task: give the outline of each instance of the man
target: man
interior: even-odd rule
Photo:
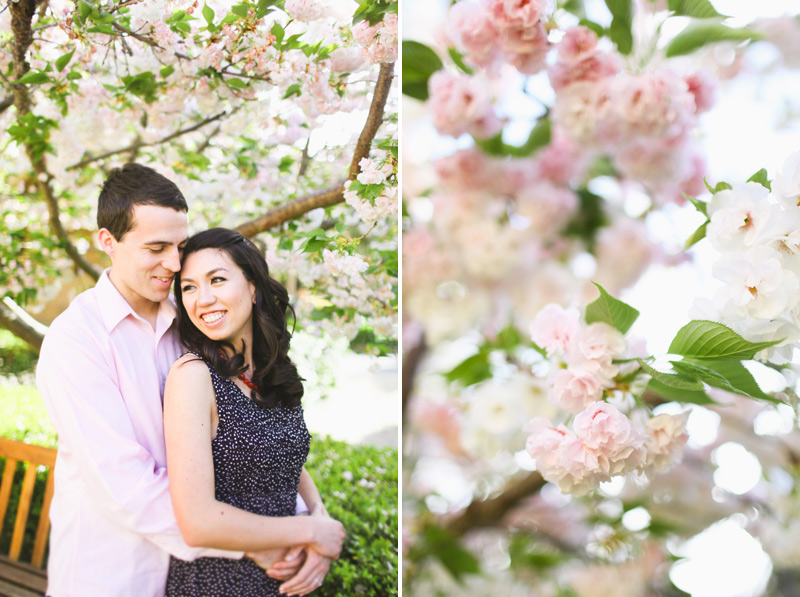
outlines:
[[[37,369],[37,385],[60,438],[55,472],[55,493],[51,508],[52,525],[48,571],[48,595],[52,597],[160,597],[164,594],[170,554],[187,561],[203,556],[241,558],[243,553],[191,548],[183,541],[172,510],[168,485],[162,413],[164,383],[172,362],[182,354],[173,325],[176,310],[169,298],[171,284],[180,267],[180,250],[188,233],[187,203],[176,185],[150,168],[131,163],[111,172],[101,191],[98,204],[98,244],[111,257],[112,267],[104,272],[95,287],[79,295],[52,324],[44,340]],[[270,574],[284,580],[294,575],[303,558],[277,564]],[[275,553],[252,554],[263,568],[277,557]]]

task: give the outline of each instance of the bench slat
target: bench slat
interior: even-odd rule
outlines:
[[[11,545],[9,551],[9,557],[13,560],[18,560],[25,532],[25,529],[30,508],[31,500],[36,479],[36,465],[29,463],[24,476],[12,537]]]
[[[2,483],[0,486],[0,528],[2,528],[2,524],[4,520],[8,505],[14,475],[17,463],[15,459],[11,458],[7,458],[3,472]]]
[[[41,568],[48,540],[50,525],[49,512],[54,492],[54,476],[52,468],[49,472],[40,516],[35,538],[34,547],[32,557],[32,565],[37,568]]]
[[[51,468],[55,465],[56,455],[56,450],[49,448],[27,444],[3,438],[0,438],[0,456],[6,456],[21,461],[26,461]]]
[[[3,556],[0,556],[0,595],[5,595],[25,597],[32,596],[40,596],[45,594],[47,583],[45,571],[34,568],[26,564],[13,561]]]

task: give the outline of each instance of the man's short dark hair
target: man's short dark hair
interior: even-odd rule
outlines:
[[[133,213],[135,205],[153,205],[171,208],[177,211],[188,212],[188,205],[177,185],[151,168],[140,164],[131,162],[112,170],[103,185],[98,199],[97,221],[98,229],[106,228],[118,242],[133,227]]]

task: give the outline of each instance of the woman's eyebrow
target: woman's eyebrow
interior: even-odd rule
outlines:
[[[221,271],[228,271],[226,268],[222,267],[217,267],[207,272],[206,277],[210,277],[215,273]],[[181,283],[189,281],[192,282],[195,280],[186,277],[182,277],[181,279]]]

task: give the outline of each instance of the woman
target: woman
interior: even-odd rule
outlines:
[[[303,465],[308,452],[310,437],[304,423],[300,402],[303,392],[302,381],[288,355],[290,335],[286,322],[286,310],[290,308],[286,289],[270,277],[265,260],[253,244],[237,232],[217,227],[191,237],[183,250],[180,275],[176,283],[177,321],[181,341],[189,351],[172,366],[165,389],[165,432],[172,501],[181,532],[189,545],[253,552],[300,545],[327,558],[337,558],[345,534],[342,525],[327,515],[316,487]],[[280,583],[249,559],[200,558],[191,563],[172,558],[167,586],[167,595],[227,595],[248,596],[278,595]],[[295,594],[304,594],[318,587],[327,572],[329,561],[318,557],[319,564],[307,584],[287,584]],[[311,516],[294,516],[298,491],[309,508]]]

